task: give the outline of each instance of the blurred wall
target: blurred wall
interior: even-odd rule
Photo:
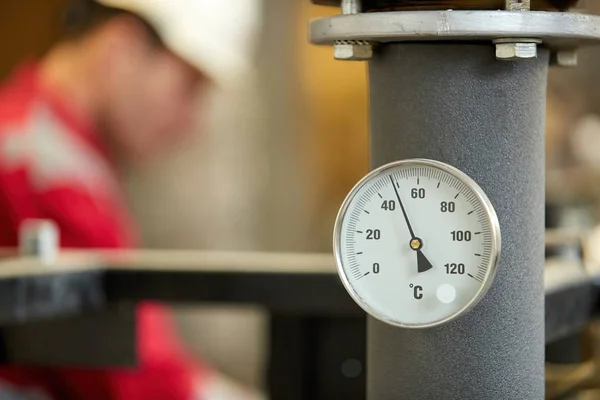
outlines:
[[[307,40],[307,25],[309,20],[316,17],[340,13],[338,9],[313,5],[308,1],[301,1],[301,12],[297,18],[297,46],[299,53],[300,77],[306,110],[306,118],[304,132],[309,142],[311,185],[310,189],[315,203],[311,217],[311,235],[315,240],[315,251],[331,251],[331,235],[334,220],[340,205],[349,190],[368,170],[368,109],[366,63],[337,61],[333,60],[333,49],[329,46],[313,46]]]
[[[573,127],[579,118],[590,112],[600,112],[600,76],[598,67],[600,60],[600,51],[594,47],[579,50],[579,64],[577,68],[551,68],[548,91],[547,130],[547,164],[549,168],[563,168],[573,162],[570,145],[569,137]],[[578,11],[582,12],[600,14],[600,2],[593,0],[583,0],[579,2]]]
[[[183,248],[239,250],[308,251],[319,241],[310,235],[312,177],[308,174],[311,156],[305,128],[306,111],[301,92],[298,55],[299,2],[270,0],[265,2],[263,28],[254,72],[239,80],[236,86],[218,88],[204,106],[211,106],[209,129],[196,135],[187,146],[154,166],[133,171],[127,180],[130,202],[141,223],[146,246],[158,248]],[[236,309],[203,310],[186,306],[177,313],[183,334],[196,351],[222,370],[247,383],[261,384],[265,353],[266,317],[260,310]]]
[[[600,187],[597,183],[600,179],[600,171],[597,166],[600,155],[600,87],[600,47],[592,47],[579,50],[579,64],[577,68],[551,68],[548,91],[547,134],[547,200],[552,203],[566,205],[588,204],[596,209],[596,219],[600,218]],[[578,7],[581,12],[600,14],[600,3],[596,0],[581,0]],[[581,152],[581,139],[585,140],[584,146],[585,154]]]
[[[22,60],[41,55],[54,41],[57,35],[57,22],[60,18],[62,8],[67,0],[1,0],[0,5],[0,77],[5,77]]]

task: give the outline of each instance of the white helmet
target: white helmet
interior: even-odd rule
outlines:
[[[255,54],[257,37],[261,23],[261,0],[96,0],[103,5],[128,11],[138,15],[156,29],[165,45],[176,54],[219,83],[224,83],[241,77],[250,69]]]

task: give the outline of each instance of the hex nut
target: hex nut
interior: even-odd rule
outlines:
[[[373,54],[373,48],[369,41],[336,41],[334,45],[334,57],[336,60],[357,61],[363,61],[371,59]]]
[[[528,59],[537,57],[537,43],[496,43],[496,58],[499,60],[509,60]]]

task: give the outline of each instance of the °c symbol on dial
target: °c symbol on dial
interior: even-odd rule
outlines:
[[[413,294],[415,299],[419,300],[423,298],[423,287],[421,286],[414,286],[414,289]],[[411,286],[412,288],[412,285]]]

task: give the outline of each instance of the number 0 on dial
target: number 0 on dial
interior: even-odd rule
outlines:
[[[500,228],[494,208],[481,188],[465,174],[452,166],[432,160],[415,159],[396,162],[381,167],[368,174],[355,186],[343,203],[337,218],[334,231],[334,251],[339,274],[344,285],[352,297],[367,313],[384,322],[405,328],[425,328],[445,323],[465,313],[477,304],[485,294],[494,278],[501,246]]]

